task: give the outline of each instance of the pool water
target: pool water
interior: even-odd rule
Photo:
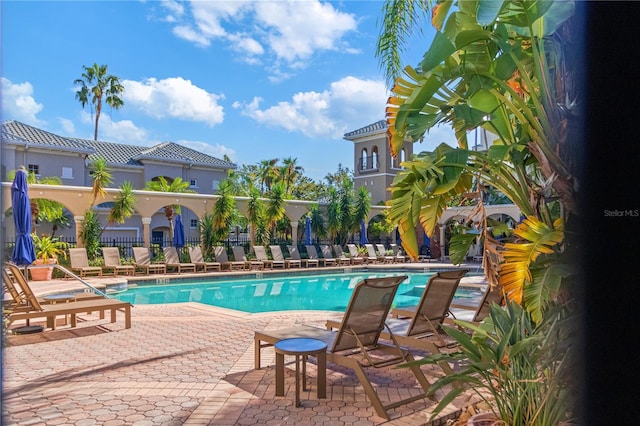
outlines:
[[[185,302],[194,302],[252,313],[292,310],[315,310],[344,311],[350,299],[353,289],[357,283],[366,278],[407,275],[409,277],[400,286],[393,303],[393,307],[405,307],[417,304],[431,273],[382,272],[360,273],[348,273],[251,279],[239,279],[217,280],[209,282],[182,282],[178,284],[154,285],[140,285],[114,295],[117,299],[135,304],[165,304]],[[480,289],[459,287],[453,300],[464,302],[481,297],[482,293]]]

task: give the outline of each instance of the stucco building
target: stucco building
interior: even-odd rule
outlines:
[[[2,122],[2,153],[1,170],[4,181],[8,172],[24,166],[38,177],[59,177],[65,186],[93,186],[91,162],[100,157],[104,159],[113,177],[112,187],[117,187],[128,180],[135,189],[142,189],[147,182],[162,176],[170,182],[178,177],[189,183],[189,188],[196,193],[214,194],[220,182],[226,178],[228,171],[237,168],[234,163],[216,158],[172,142],[166,142],[151,146],[140,146],[67,137],[51,133],[14,120]],[[141,238],[140,218],[131,218],[124,224],[105,229],[104,238]],[[154,240],[160,241],[169,238],[168,222],[162,211],[153,215],[151,226]],[[187,238],[199,238],[198,217],[185,208],[182,217]],[[98,214],[107,215],[109,205],[97,206]],[[75,231],[71,228],[57,233],[72,237]],[[39,229],[40,233],[51,232],[46,229]]]

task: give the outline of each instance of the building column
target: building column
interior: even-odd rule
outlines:
[[[146,248],[150,248],[151,237],[151,233],[150,226],[152,219],[151,217],[143,217],[141,218],[143,225],[143,246]]]
[[[74,216],[75,228],[75,230],[76,246],[80,248],[85,246],[84,245],[84,244],[80,237],[81,232],[82,222],[84,220],[84,216]]]
[[[291,223],[290,221],[292,232],[292,244],[297,245],[297,235],[299,221],[292,221]]]

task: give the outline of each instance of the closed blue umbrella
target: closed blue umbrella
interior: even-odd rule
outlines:
[[[367,236],[367,232],[366,223],[364,219],[363,218],[361,224],[360,241],[360,245],[368,244],[369,242]]]
[[[311,232],[312,234],[311,225],[311,220],[308,216],[306,219],[305,226],[305,244],[307,245],[311,245],[312,243],[312,237]]]
[[[12,193],[12,213],[14,221],[16,237],[14,249],[10,260],[17,265],[30,265],[36,258],[35,251],[31,234],[31,208],[28,193],[27,174],[25,169],[19,169],[16,173],[11,189]]]
[[[184,227],[181,219],[181,215],[177,214],[174,220],[174,236],[173,241],[174,247],[184,247],[185,243]]]

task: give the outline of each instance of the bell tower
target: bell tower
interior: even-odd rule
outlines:
[[[371,201],[372,205],[383,203],[392,196],[388,190],[391,185],[396,174],[403,168],[399,164],[410,158],[413,151],[413,143],[405,141],[402,150],[396,158],[392,157],[387,135],[387,124],[385,120],[381,120],[345,134],[343,138],[354,143],[354,186],[356,190],[363,186],[372,194]]]

